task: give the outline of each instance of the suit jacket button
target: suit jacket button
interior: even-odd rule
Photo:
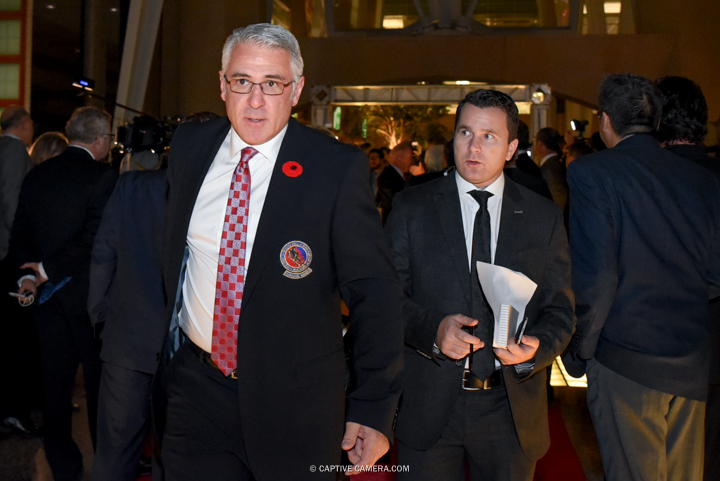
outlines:
[[[157,362],[158,361],[159,363],[160,358],[160,354],[158,353],[157,352],[155,357]]]
[[[455,361],[456,366],[462,366],[463,364],[463,360],[461,359]]]

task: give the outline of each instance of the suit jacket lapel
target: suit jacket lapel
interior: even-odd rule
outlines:
[[[280,253],[275,247],[275,243],[270,241],[277,233],[276,226],[284,221],[291,211],[290,207],[297,199],[302,198],[303,177],[291,178],[282,172],[283,164],[293,160],[302,166],[308,147],[302,140],[300,123],[291,118],[273,169],[254,244],[243,295],[243,306],[247,303],[270,258],[279,258]]]
[[[435,204],[451,258],[458,276],[462,281],[463,293],[470,305],[472,301],[471,285],[467,280],[470,274],[468,266],[468,261],[461,210],[454,171],[446,176],[441,184],[439,192],[434,195]]]
[[[523,224],[522,220],[523,212],[521,193],[516,184],[506,176],[501,212],[500,227],[498,236],[495,260],[496,265],[507,266],[516,250],[523,235]]]

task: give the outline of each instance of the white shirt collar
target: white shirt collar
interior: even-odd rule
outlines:
[[[455,178],[459,193],[467,193],[473,190],[484,190],[489,192],[501,199],[503,196],[505,181],[503,173],[491,184],[484,188],[479,188],[474,185],[463,178],[461,176],[457,170],[455,172]]]
[[[540,166],[541,166],[550,158],[554,156],[555,156],[559,155],[553,152],[553,153],[548,154],[540,160],[539,165]]]
[[[2,137],[9,137],[22,141],[20,138],[15,135],[11,133],[3,133]]]
[[[288,127],[287,124],[285,126],[276,136],[264,143],[256,146],[252,146],[241,139],[233,127],[230,130],[230,146],[229,159],[233,159],[243,149],[249,146],[254,148],[274,165],[279,153],[280,148]]]
[[[84,147],[79,145],[73,144],[69,144],[68,147],[73,147],[81,149],[86,151],[93,159],[94,160],[96,160],[94,156],[91,151]]]

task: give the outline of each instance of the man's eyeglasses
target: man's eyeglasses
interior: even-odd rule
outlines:
[[[263,94],[273,96],[282,94],[285,88],[294,82],[283,83],[273,80],[267,80],[262,82],[256,83],[244,78],[237,78],[229,79],[224,75],[223,77],[228,84],[231,91],[240,94],[247,94],[251,92],[255,85],[259,85]]]

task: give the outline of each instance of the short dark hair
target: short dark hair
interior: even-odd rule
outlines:
[[[519,118],[519,112],[514,100],[508,95],[500,91],[483,89],[479,89],[468,94],[458,105],[456,113],[455,131],[457,128],[463,107],[468,103],[482,109],[487,108],[498,108],[505,112],[509,135],[508,142],[511,142],[517,138]]]
[[[612,74],[605,77],[600,85],[599,94],[599,112],[605,112],[608,116],[615,133],[620,136],[636,133],[652,133],[657,129],[662,109],[661,95],[654,83],[646,78],[631,74]]]
[[[385,155],[383,149],[379,148],[373,148],[368,152],[368,156],[373,153],[377,153],[380,159],[384,159]]]
[[[536,140],[542,143],[545,147],[554,152],[558,154],[561,152],[561,142],[562,138],[558,131],[551,127],[546,127],[539,130],[536,135]]]
[[[87,144],[94,142],[97,136],[109,134],[111,117],[107,112],[94,107],[80,107],[75,110],[66,124],[65,132],[69,142],[76,141]]]
[[[707,133],[708,109],[706,100],[699,86],[690,79],[682,77],[664,77],[657,80],[656,84],[662,95],[662,115],[657,134],[658,140],[665,142],[680,140],[695,143],[702,143]]]
[[[518,149],[527,150],[531,146],[530,139],[530,134],[528,125],[524,121],[519,121],[517,132],[517,137],[519,142],[518,145]]]
[[[581,156],[590,154],[595,151],[585,142],[581,140],[579,140],[569,145],[566,152],[568,156],[572,156],[576,158]]]
[[[22,107],[17,105],[13,105],[6,108],[0,118],[0,128],[3,131],[19,127],[24,120],[29,117],[29,113]]]

